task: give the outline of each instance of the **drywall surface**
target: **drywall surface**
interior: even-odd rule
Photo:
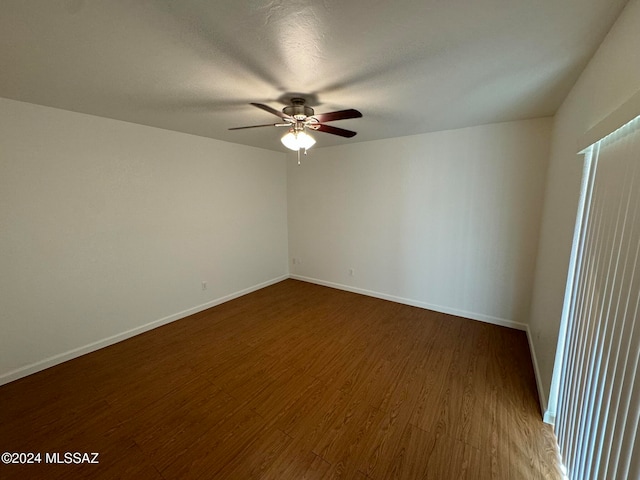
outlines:
[[[290,155],[288,166],[289,244],[292,276],[298,277],[437,310],[501,324],[523,327],[528,314],[549,147],[550,118],[496,124],[341,146],[312,149],[299,167],[294,157]]]
[[[21,370],[83,347],[163,319],[174,318],[221,299],[288,274],[287,255],[286,158],[285,154],[159,129],[8,100],[0,98],[0,304],[0,380]]]
[[[640,1],[633,0],[626,7],[565,101],[555,117],[543,217],[530,320],[530,328],[542,384],[548,396],[552,377],[558,333],[562,311],[582,174],[583,158],[577,154],[579,138],[636,93],[640,86]]]

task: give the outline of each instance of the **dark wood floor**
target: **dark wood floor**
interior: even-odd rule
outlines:
[[[42,464],[0,466],[0,479],[72,478],[129,479],[376,479],[559,479],[552,429],[541,421],[527,341],[521,332],[292,280],[288,280],[104,349],[0,387],[0,452],[41,452]],[[45,464],[45,453],[98,452],[99,464]]]

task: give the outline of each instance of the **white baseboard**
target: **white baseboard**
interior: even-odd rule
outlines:
[[[541,380],[541,377],[537,360],[537,357],[530,330],[527,324],[526,331],[534,372],[541,410],[543,417],[543,421],[552,425],[555,423],[555,416],[551,417],[549,414],[547,406],[547,400]]]
[[[543,420],[546,423],[555,426],[555,412],[551,412],[550,410],[546,410],[544,413]]]
[[[0,375],[0,386],[13,381],[80,356],[100,349],[127,339],[142,333],[213,307],[287,279],[290,275],[284,275],[247,288],[196,306],[120,333],[62,353],[53,356]]]
[[[546,423],[554,424],[555,419],[547,409],[547,401],[541,381],[537,359],[528,324],[522,323],[506,319],[450,308],[386,294],[350,286],[303,276],[291,274],[290,278],[316,284],[360,294],[439,312],[453,315],[520,330],[525,331],[529,345],[541,409]]]
[[[483,322],[511,328],[519,330],[526,331],[528,326],[525,324],[511,320],[491,316],[428,303],[387,294],[336,283],[298,275],[290,275],[290,278],[320,285],[382,299],[443,313],[466,318]]]
[[[505,319],[441,306],[336,283],[298,275],[284,275],[213,300],[123,332],[53,356],[0,375],[0,386],[18,379],[119,342],[161,326],[186,317],[274,284],[289,278],[391,301],[417,307],[516,329],[525,331],[528,338],[541,406],[545,422],[553,424],[555,419],[547,410],[547,403],[541,383],[535,351],[528,325]]]

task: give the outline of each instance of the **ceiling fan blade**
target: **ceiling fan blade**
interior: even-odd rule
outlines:
[[[358,133],[353,131],[322,124],[316,124],[309,127],[312,128],[311,129],[344,137],[349,138],[354,136]]]
[[[284,126],[284,124],[263,124],[261,125],[246,126],[240,127],[236,127],[230,128],[227,130],[236,130],[253,128],[275,126]]]
[[[357,110],[353,109],[344,110],[313,115],[318,121],[318,122],[322,123],[345,119],[358,118],[363,117],[362,113]]]
[[[286,119],[288,119],[293,118],[287,115],[282,112],[275,109],[267,105],[262,104],[258,103],[251,103],[251,105],[266,111],[281,118]]]

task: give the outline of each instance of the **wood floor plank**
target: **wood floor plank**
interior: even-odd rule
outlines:
[[[419,389],[417,401],[413,410],[411,420],[411,424],[426,429],[434,424],[439,418],[436,414],[440,414],[440,401],[447,386],[446,382],[448,370],[453,358],[453,350],[448,348],[441,348],[439,347],[430,352],[431,360],[428,367],[424,371],[424,375],[421,381],[415,386]]]
[[[210,430],[206,436],[202,436],[191,443],[188,449],[168,456],[164,458],[155,460],[157,466],[163,476],[169,478],[192,478],[213,477],[249,445],[255,442],[266,430],[264,420],[254,412],[246,408],[242,408],[215,428]]]
[[[412,479],[423,478],[431,453],[435,447],[435,436],[432,435],[411,424],[407,424],[404,429],[403,433],[390,461],[385,474],[379,478],[394,479]]]
[[[368,437],[373,425],[377,423],[381,413],[377,408],[364,406],[358,398],[353,398],[344,410],[317,441],[312,451],[332,464],[340,462],[356,463],[359,458],[364,442]]]
[[[299,438],[305,432],[308,434],[314,431],[315,426],[322,421],[319,415],[323,414],[327,405],[332,405],[335,400],[345,401],[347,397],[344,393],[338,390],[327,389],[327,385],[319,380],[315,378],[304,395],[294,399],[290,406],[288,405],[286,411],[280,411],[275,426],[295,438]]]
[[[343,412],[347,408],[351,395],[340,390],[327,389],[325,384],[321,388],[322,395],[316,403],[312,398],[305,399],[306,401],[299,406],[300,415],[295,416],[295,423],[286,426],[285,432],[294,438],[302,438],[311,451],[313,447]]]
[[[0,451],[99,451],[100,465],[0,465],[0,479],[112,478],[179,479],[394,479],[561,479],[557,448],[551,427],[542,423],[526,334],[518,331],[298,281],[287,280],[1,387],[0,392]]]
[[[237,401],[219,388],[208,384],[202,376],[186,385],[180,392],[173,392],[155,403],[135,416],[128,418],[123,425],[131,432],[131,436],[146,454],[160,465],[166,459],[179,456],[190,449],[195,440],[199,439],[233,415],[237,409]]]
[[[370,434],[365,439],[361,449],[360,454],[356,460],[356,465],[359,471],[372,478],[381,478],[385,471],[386,466],[391,462],[401,439],[404,427],[409,423],[402,421],[398,415],[394,412],[388,413],[381,412],[377,422],[372,426]]]
[[[485,462],[488,462],[491,476],[492,479],[511,478],[509,466],[511,453],[509,447],[511,443],[512,430],[508,424],[508,416],[506,410],[508,404],[502,392],[497,387],[493,386],[487,389],[487,394],[484,399],[485,403],[485,410],[488,416],[486,435],[481,444],[481,449],[485,454]]]
[[[422,420],[420,427],[424,430],[439,434],[444,434],[452,438],[460,427],[460,422],[466,419],[461,418],[463,411],[464,389],[464,374],[469,364],[471,339],[469,335],[461,335],[459,334],[448,370],[445,375],[444,385],[437,400],[436,415],[432,414]]]
[[[264,418],[276,424],[283,426],[282,430],[285,431],[288,425],[286,422],[281,421],[293,413],[301,400],[306,400],[313,390],[323,386],[319,380],[308,376],[303,372],[291,369],[286,371],[264,389],[253,397],[247,404],[248,408],[252,409],[258,413]]]
[[[228,462],[216,475],[221,478],[238,479],[256,479],[263,478],[265,474],[277,458],[292,440],[292,439],[283,432],[277,429],[269,429],[267,434],[254,442],[246,445],[237,455],[243,461],[235,462]],[[207,473],[204,478],[209,478]]]
[[[261,480],[301,479],[318,480],[323,478],[331,468],[330,464],[319,456],[310,451],[304,439],[293,439],[263,474]]]

